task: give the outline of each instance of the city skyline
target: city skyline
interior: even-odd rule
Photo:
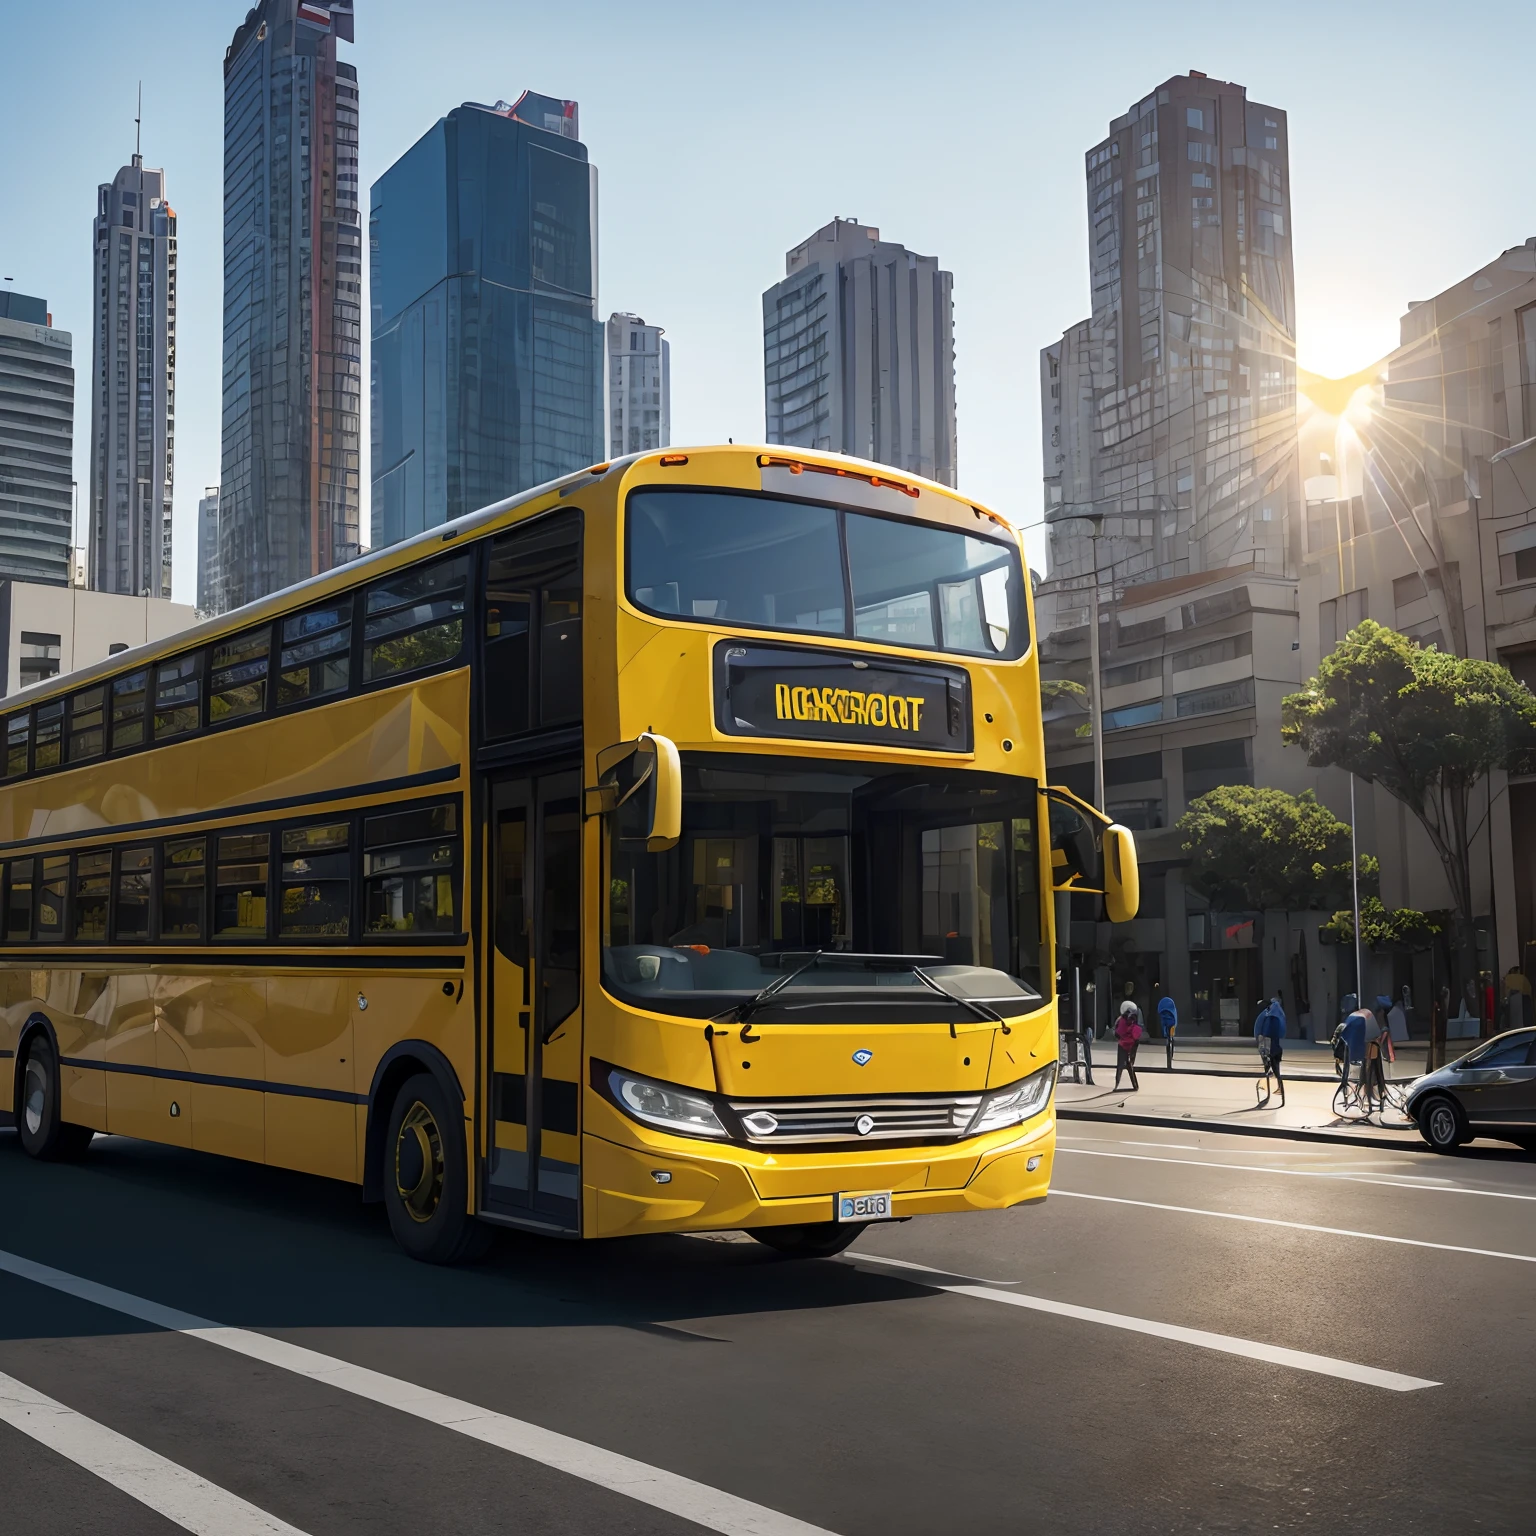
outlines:
[[[1314,371],[1340,375],[1391,350],[1402,309],[1526,236],[1529,178],[1516,160],[1511,102],[1527,13],[1508,6],[1488,22],[1513,44],[1494,55],[1454,37],[1427,59],[1366,17],[1303,8],[1292,31],[1223,28],[1221,45],[1157,40],[1135,58],[1102,58],[1092,80],[1042,78],[1039,96],[1018,109],[1004,83],[1030,49],[1062,58],[1091,44],[1086,22],[964,9],[939,45],[914,57],[894,39],[870,38],[849,18],[833,18],[827,46],[869,48],[870,82],[852,86],[860,110],[898,125],[906,91],[967,88],[968,136],[917,135],[901,168],[825,156],[785,179],[772,124],[813,107],[808,84],[787,97],[714,78],[750,29],[729,19],[711,40],[643,41],[643,58],[664,85],[689,84],[690,111],[634,130],[622,80],[635,66],[586,49],[574,27],[541,17],[521,28],[513,76],[496,44],[506,23],[489,8],[471,7],[463,21],[481,41],[467,53],[459,29],[422,34],[403,4],[371,3],[357,60],[389,109],[364,115],[360,177],[369,182],[454,102],[539,85],[582,100],[594,156],[604,167],[604,306],[664,315],[689,364],[674,383],[674,441],[757,436],[762,426],[759,293],[778,276],[783,250],[834,215],[853,210],[954,269],[965,487],[1029,523],[1036,519],[1037,445],[1017,424],[1037,420],[1034,368],[1020,378],[1016,358],[1087,311],[1085,239],[1080,230],[1082,148],[1152,80],[1196,67],[1287,105],[1292,121],[1300,362]],[[241,13],[239,6],[202,11],[143,37],[104,7],[66,34],[61,17],[25,14],[11,31],[18,50],[44,58],[112,59],[114,87],[81,104],[50,97],[39,79],[21,78],[0,111],[15,135],[50,147],[0,171],[6,199],[46,210],[0,245],[0,268],[19,291],[48,293],[60,328],[88,334],[90,282],[84,232],[104,144],[130,128],[136,77],[146,76],[145,152],[176,188],[182,266],[176,582],[178,595],[192,595],[197,493],[218,477],[217,314],[220,279],[219,58]],[[1403,110],[1472,58],[1484,87],[1451,118]],[[1399,211],[1411,164],[1413,184],[1435,187],[1434,239],[1406,238]],[[1326,14],[1337,51],[1352,58],[1347,91],[1315,69],[1307,22]],[[692,203],[710,210],[711,237],[687,250],[658,233]],[[1371,178],[1339,148],[1364,147],[1392,121],[1393,164]],[[84,492],[87,446],[81,421],[74,462]],[[962,249],[950,250],[942,229],[956,221],[967,230]],[[712,135],[693,131],[703,114],[720,126]]]

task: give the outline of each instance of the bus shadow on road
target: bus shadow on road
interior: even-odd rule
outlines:
[[[427,1327],[484,1328],[619,1327],[661,1333],[682,1343],[709,1342],[708,1319],[739,1314],[864,1305],[930,1295],[929,1287],[836,1262],[789,1261],[740,1234],[664,1235],[575,1243],[504,1230],[486,1262],[457,1270],[422,1265],[404,1256],[393,1242],[380,1206],[363,1206],[355,1186],[262,1166],[123,1138],[99,1137],[81,1164],[39,1164],[24,1157],[12,1133],[0,1132],[0,1247],[39,1263],[224,1324],[266,1329]],[[149,1330],[104,1310],[97,1328],[83,1328],[80,1304],[55,1295],[51,1305],[0,1306],[0,1339]],[[687,1321],[704,1327],[677,1330],[667,1325]]]

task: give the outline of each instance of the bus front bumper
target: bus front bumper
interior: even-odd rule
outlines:
[[[833,1221],[837,1194],[890,1191],[895,1219],[923,1214],[1002,1209],[1047,1195],[1055,1147],[1054,1102],[1032,1121],[959,1144],[880,1151],[767,1155],[737,1147],[649,1133],[642,1128],[628,1146],[591,1133],[583,1137],[584,1235],[590,1237],[734,1229]]]

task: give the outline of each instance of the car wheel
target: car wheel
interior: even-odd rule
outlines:
[[[402,1085],[391,1110],[385,1146],[384,1201],[392,1234],[405,1253],[424,1262],[449,1265],[470,1262],[487,1254],[494,1236],[493,1229],[468,1213],[468,1165],[462,1108],[451,1105],[446,1094],[433,1075],[422,1072]]]
[[[1421,1135],[1428,1145],[1437,1152],[1452,1153],[1469,1137],[1469,1128],[1464,1113],[1454,1099],[1442,1094],[1437,1094],[1428,1099],[1417,1111],[1417,1120]]]
[[[39,1034],[33,1037],[21,1066],[17,1126],[23,1150],[36,1159],[48,1161],[72,1161],[84,1154],[95,1134],[91,1128],[65,1123],[61,1118],[61,1087],[56,1053],[48,1035]]]
[[[842,1252],[863,1232],[866,1224],[825,1222],[746,1229],[749,1236],[789,1258],[798,1259],[829,1258]]]

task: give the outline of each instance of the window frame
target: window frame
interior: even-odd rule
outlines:
[[[161,854],[160,842],[156,839],[143,840],[131,838],[112,845],[112,870],[109,900],[108,929],[108,945],[133,948],[155,943],[158,937],[159,897]],[[149,897],[146,931],[143,937],[122,937],[118,928],[122,909],[121,884],[123,877],[123,855],[128,852],[149,851],[148,885]]]
[[[269,856],[269,944],[299,947],[353,945],[357,942],[360,922],[360,888],[362,876],[359,842],[362,813],[350,810],[338,813],[309,815],[298,819],[286,819],[272,824],[275,853]],[[347,829],[347,934],[285,937],[282,926],[282,895],[286,884],[300,885],[307,882],[284,880],[282,869],[286,856],[282,841],[287,833],[304,831],[311,827],[345,825]]]
[[[465,867],[466,813],[465,797],[460,796],[437,796],[406,802],[363,808],[356,813],[355,849],[358,862],[355,895],[358,908],[358,938],[371,943],[390,945],[433,943],[443,945],[467,943]],[[451,873],[456,882],[456,930],[451,933],[422,934],[412,931],[373,930],[367,926],[367,886],[370,878],[367,871],[365,838],[367,820],[384,815],[399,815],[429,811],[446,806],[454,806],[458,819],[456,830],[448,836],[456,848]],[[430,839],[412,838],[395,843],[381,844],[383,848],[412,845]]]

